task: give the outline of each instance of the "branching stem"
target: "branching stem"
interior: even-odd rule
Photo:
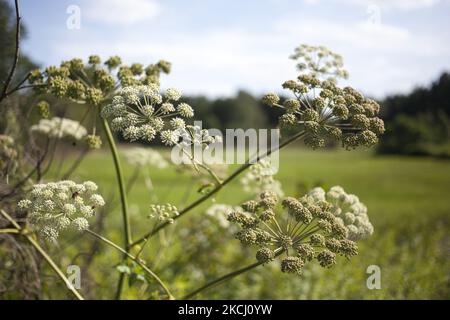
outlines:
[[[185,300],[190,299],[197,295],[199,293],[205,290],[220,284],[248,271],[249,271],[265,263],[263,262],[257,262],[252,264],[232,272],[218,278],[209,282],[201,287],[184,296],[182,299]],[[284,250],[280,248],[275,250],[275,257],[276,257],[282,254]]]
[[[226,185],[232,181],[240,174],[251,166],[251,165],[288,145],[304,136],[306,133],[305,131],[301,131],[285,141],[277,148],[272,148],[265,154],[261,156],[257,154],[250,158],[240,167],[208,193],[198,199],[179,212],[179,215],[174,217],[174,220],[179,218],[207,200],[222,189]],[[162,229],[170,225],[171,223],[165,222],[132,243],[131,247],[139,244],[152,236],[158,232]]]

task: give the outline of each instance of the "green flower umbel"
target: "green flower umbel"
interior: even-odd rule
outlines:
[[[333,186],[327,194],[321,189],[314,189],[308,194],[298,199],[291,197],[284,198],[280,206],[276,195],[272,192],[263,192],[258,201],[249,201],[241,205],[242,209],[231,212],[228,216],[228,220],[238,224],[241,228],[235,236],[245,245],[254,245],[260,247],[256,254],[256,259],[262,263],[268,263],[281,255],[281,272],[300,274],[305,264],[315,260],[323,267],[330,267],[337,263],[336,256],[340,255],[349,258],[358,254],[358,248],[355,241],[368,236],[373,230],[366,214],[360,214],[358,224],[360,229],[356,234],[352,224],[348,224],[340,215],[346,216],[351,211],[363,212],[363,205],[355,196],[344,194],[342,188]]]
[[[365,97],[358,91],[350,87],[341,88],[337,85],[336,77],[345,77],[347,73],[340,68],[342,63],[339,56],[321,47],[305,48],[296,51],[295,57],[299,59],[302,55],[306,62],[299,63],[301,74],[294,80],[289,80],[281,84],[283,88],[289,90],[295,98],[288,99],[280,103],[280,99],[275,93],[269,93],[263,97],[262,101],[269,106],[282,108],[284,112],[279,118],[279,127],[297,128],[306,132],[304,140],[307,145],[315,148],[324,147],[327,140],[340,141],[345,148],[349,149],[361,146],[373,147],[378,141],[378,137],[383,134],[385,130],[383,121],[377,116],[381,108],[376,101]],[[324,63],[329,67],[320,66],[320,61],[327,61],[329,58],[331,62]],[[315,59],[311,58],[311,53],[315,53]],[[329,77],[322,81],[323,76]]]

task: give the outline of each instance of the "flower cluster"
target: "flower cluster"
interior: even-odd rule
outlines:
[[[149,148],[136,147],[132,147],[124,151],[126,161],[132,166],[141,167],[151,166],[159,169],[163,169],[167,167],[168,163],[161,154],[157,151],[153,149]]]
[[[110,93],[116,89],[119,85],[123,87],[134,85],[159,83],[160,73],[170,73],[171,66],[169,62],[161,60],[156,64],[152,64],[145,68],[140,64],[135,63],[130,66],[123,65],[120,57],[116,56],[111,57],[104,62],[104,66],[101,65],[101,60],[99,56],[93,55],[88,58],[88,64],[85,64],[80,58],[75,58],[69,61],[62,62],[60,66],[50,66],[43,71],[37,70],[32,71],[29,78],[29,82],[39,92],[49,93],[59,98],[67,98],[79,102],[87,103],[96,106],[100,104]]]
[[[53,117],[52,119],[41,119],[38,124],[31,126],[31,131],[37,132],[45,135],[51,138],[59,138],[70,137],[76,140],[81,140],[87,135],[87,131],[79,122],[69,119],[57,117]]]
[[[358,238],[349,230],[350,224],[346,225],[340,216],[349,209],[342,192],[337,202],[334,195],[340,187],[333,187],[329,192],[329,197],[321,197],[319,189],[315,189],[308,194],[298,199],[291,197],[286,198],[281,202],[282,214],[277,213],[279,207],[278,198],[273,192],[268,191],[261,194],[258,201],[248,201],[242,204],[242,210],[235,210],[229,214],[228,220],[238,224],[241,228],[235,237],[246,245],[255,245],[260,247],[256,254],[256,259],[261,263],[267,263],[273,260],[278,256],[285,254],[281,261],[281,272],[301,274],[305,263],[315,260],[323,267],[330,267],[335,264],[337,255],[341,255],[350,258],[358,253],[358,248],[355,241],[362,238],[358,232]],[[354,206],[357,202],[351,201]]]
[[[372,234],[374,229],[367,214],[367,208],[359,199],[356,195],[346,193],[342,187],[338,186],[334,186],[327,192],[323,189],[319,187],[315,188],[307,194],[312,197],[317,201],[326,201],[333,206],[329,210],[336,216],[338,221],[344,225],[348,231],[348,238],[355,241],[367,238]]]
[[[162,142],[168,144],[178,140],[178,129],[183,129],[187,126],[183,118],[191,118],[195,115],[192,107],[185,103],[174,104],[181,98],[181,93],[175,89],[167,89],[163,97],[159,91],[159,86],[153,84],[149,85],[130,86],[122,88],[112,100],[112,103],[104,107],[101,112],[102,117],[111,121],[111,126],[113,131],[122,133],[123,137],[131,142],[139,140],[152,141],[159,135]],[[164,130],[166,123],[170,117],[170,125],[172,130]]]
[[[297,69],[303,74],[309,74],[316,77],[322,77],[320,76],[328,77],[328,80],[334,80],[337,78],[348,78],[348,73],[343,66],[343,59],[339,54],[335,53],[323,46],[312,46],[303,44],[296,48],[294,53],[289,57],[297,62]]]
[[[186,125],[185,127],[174,130],[167,134],[176,138],[172,140],[164,142],[165,144],[171,146],[177,144],[186,150],[190,150],[191,147],[201,147],[208,148],[209,145],[215,143],[222,143],[222,136],[212,136],[207,129],[203,129],[197,125]]]
[[[87,144],[90,149],[100,149],[102,145],[102,141],[100,136],[92,134],[88,135],[87,135],[85,139]]]
[[[298,127],[306,132],[305,143],[314,148],[324,147],[327,140],[341,141],[343,146],[348,149],[360,146],[373,146],[378,142],[378,138],[385,130],[383,121],[377,116],[381,108],[376,101],[365,97],[360,93],[351,87],[340,88],[329,80],[322,81],[312,76],[299,76],[297,80],[290,80],[283,83],[283,88],[292,91],[296,98],[287,100],[281,105],[278,97],[274,94],[266,95],[263,100],[266,104],[283,108],[285,112],[278,120],[281,127]]]
[[[48,102],[44,101],[41,101],[37,103],[36,106],[41,117],[41,118],[48,119],[50,115],[50,106]]]
[[[150,212],[148,216],[150,218],[156,219],[156,220],[160,222],[164,222],[173,223],[174,221],[174,217],[178,216],[179,214],[178,210],[174,205],[168,204],[156,205],[152,204],[151,206],[150,204]]]
[[[347,149],[355,148],[359,146],[372,146],[378,142],[378,137],[383,134],[385,130],[383,121],[377,116],[381,108],[377,102],[366,97],[356,90],[350,87],[341,88],[332,80],[321,80],[314,72],[310,74],[302,74],[295,80],[289,80],[281,84],[283,88],[291,91],[295,98],[285,100],[280,105],[280,98],[274,93],[267,94],[262,98],[265,104],[282,108],[284,112],[279,118],[280,127],[297,128],[306,133],[304,140],[306,144],[314,148],[324,147],[327,140],[341,141],[342,145]]]
[[[284,195],[282,188],[281,182],[275,179],[274,175],[276,172],[276,168],[272,164],[269,158],[263,158],[256,163],[252,165],[244,176],[239,180],[242,186],[244,191],[251,194],[258,195],[265,191],[271,191],[275,193],[278,197],[283,197]]]
[[[94,215],[96,209],[105,205],[105,202],[101,195],[95,193],[98,188],[94,182],[88,181],[78,184],[72,181],[65,181],[53,182],[45,184],[35,184],[29,194],[27,198],[18,202],[18,209],[27,213],[28,220],[34,229],[38,231],[39,235],[48,240],[56,242],[60,232],[70,227],[80,231],[87,229],[89,226],[88,219]]]

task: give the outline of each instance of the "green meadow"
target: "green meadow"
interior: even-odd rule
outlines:
[[[372,237],[359,243],[360,253],[351,262],[341,258],[333,269],[323,269],[313,264],[305,269],[303,276],[282,275],[276,262],[261,267],[202,293],[199,298],[264,299],[450,299],[450,220],[449,184],[450,180],[450,161],[421,157],[377,156],[371,151],[314,151],[293,147],[281,152],[279,172],[276,176],[282,183],[286,195],[298,197],[313,186],[329,187],[339,184],[349,193],[355,193],[367,206],[375,231]],[[163,279],[174,279],[168,283],[175,295],[182,295],[216,277],[253,262],[255,249],[241,246],[230,231],[205,222],[205,209],[215,202],[236,205],[247,199],[237,179],[213,198],[181,218],[147,243],[142,255]],[[147,217],[149,204],[170,202],[182,208],[200,196],[198,190],[201,184],[198,178],[180,172],[172,165],[165,169],[148,168],[138,172],[123,161],[126,179],[129,184],[129,199],[132,226],[135,239],[153,228],[153,221]],[[86,264],[87,277],[96,285],[87,289],[86,295],[113,297],[118,275],[116,268],[121,256],[113,249],[96,243],[87,235],[80,237],[68,235],[59,249],[52,250],[63,266],[72,263]],[[96,181],[110,205],[97,219],[97,223],[93,227],[118,243],[122,243],[122,223],[112,160],[104,152],[90,153],[82,162],[71,179]],[[127,290],[127,298],[151,297],[156,286],[128,281],[133,290]],[[381,289],[367,288],[367,268],[372,265],[379,266],[381,274]],[[82,256],[83,250],[88,253],[95,244],[98,255],[88,264]],[[74,157],[67,156],[62,167],[71,166]],[[56,280],[51,286],[55,289],[61,286]],[[155,190],[149,191],[150,178]],[[67,294],[63,290],[55,296]],[[168,152],[161,150],[167,158]]]

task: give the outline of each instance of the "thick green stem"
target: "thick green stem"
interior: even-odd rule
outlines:
[[[182,299],[185,300],[190,299],[195,296],[199,293],[205,290],[220,284],[237,276],[241,274],[251,270],[265,263],[263,262],[257,262],[227,274],[214,280],[209,282],[201,287],[184,296]],[[275,255],[275,257],[279,256],[283,251],[282,249],[277,249]]]
[[[114,139],[107,121],[104,118],[102,121],[109,144],[115,167],[116,174],[119,186],[120,197],[122,208],[122,213],[124,233],[124,246],[127,253],[129,252],[129,248],[132,241],[130,222],[129,218],[128,209],[127,199],[126,188],[124,180],[120,161],[117,149]],[[123,274],[121,274],[119,280],[118,286],[116,294],[116,299],[120,299],[121,293],[123,289],[125,278]]]
[[[106,120],[103,120],[103,124],[108,141],[110,146],[111,154],[112,154],[115,168],[117,179],[119,186],[120,197],[122,209],[122,213],[124,228],[124,239],[125,247],[128,247],[132,241],[130,224],[128,210],[127,198],[125,182],[124,183],[123,173],[117,149],[114,139],[109,126]]]
[[[70,291],[74,296],[76,298],[80,300],[84,300],[81,294],[75,289],[71,283],[57,265],[42,247],[35,241],[31,235],[26,233],[21,227],[12,217],[3,210],[0,210],[1,214],[8,220],[9,220],[14,227],[15,227],[17,232],[13,233],[19,233],[25,237],[30,243],[40,254],[61,279],[62,279],[67,286]]]
[[[241,173],[250,167],[251,165],[277,151],[285,147],[291,143],[299,139],[305,135],[305,131],[302,131],[283,142],[279,147],[268,150],[267,153],[261,156],[255,155],[247,160],[244,164],[235,171],[221,183],[216,185],[216,187],[206,194],[195,201],[179,212],[179,215],[172,218],[175,220],[181,217],[188,212],[202,203],[221,190],[222,188],[233,180]],[[170,225],[170,222],[165,222],[152,230],[132,243],[130,247],[137,245],[149,238],[158,232],[162,229]]]

